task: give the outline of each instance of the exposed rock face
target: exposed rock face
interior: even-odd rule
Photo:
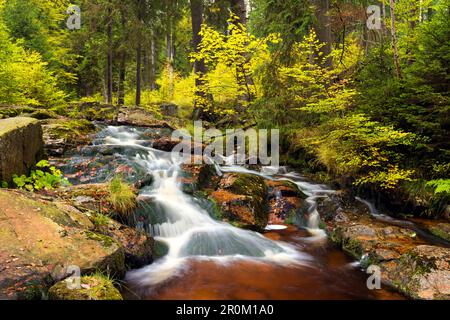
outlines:
[[[269,220],[268,203],[268,190],[263,178],[255,175],[238,173],[228,173],[223,176],[218,189],[211,194],[210,196],[217,204],[222,214],[222,217],[229,221],[234,223],[238,226],[255,230],[263,230],[266,226]]]
[[[38,161],[42,159],[44,154],[42,134],[42,130],[41,126],[37,120],[31,118],[21,117],[0,120],[0,181],[5,181],[11,184],[13,174],[21,175],[28,174],[30,170]]]
[[[381,268],[381,279],[384,284],[392,287],[415,299],[450,299],[450,248],[428,245],[425,239],[418,237],[415,232],[406,225],[398,226],[374,219],[370,216],[366,208],[359,203],[351,201],[345,193],[338,193],[330,198],[320,201],[318,207],[321,218],[331,239],[345,251],[356,259],[361,261],[363,268],[373,264]]]
[[[98,270],[108,272],[113,276],[122,277],[125,271],[124,257],[124,248],[120,243],[112,238],[90,230],[93,224],[86,220],[82,213],[75,209],[53,204],[35,195],[23,192],[4,190],[0,190],[0,242],[2,246],[0,250],[0,298],[12,299],[17,298],[40,298],[50,285],[66,276],[68,266],[75,265],[80,267],[82,274],[91,273]]]

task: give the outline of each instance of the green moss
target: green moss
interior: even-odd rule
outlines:
[[[85,236],[86,234],[87,239],[94,240],[99,242],[105,247],[110,247],[115,243],[120,246],[117,242],[110,237],[104,235],[89,231],[85,231]]]
[[[444,239],[448,241],[450,241],[450,233],[442,228],[438,227],[440,226],[434,226],[436,227],[432,227],[429,229],[432,234],[440,238]]]
[[[23,106],[24,107],[18,106],[0,106],[0,119],[4,119],[14,117],[16,117],[22,114],[31,113],[35,111],[35,109],[31,107]]]
[[[232,185],[226,188],[226,190],[238,195],[244,195],[248,196],[251,202],[251,206],[254,210],[256,223],[259,227],[263,228],[267,225],[268,219],[268,205],[267,194],[268,190],[263,178],[255,175],[249,174],[235,174],[236,178]]]
[[[160,258],[168,254],[169,248],[166,244],[160,241],[156,240],[155,240],[153,252],[153,256],[156,258]]]
[[[34,119],[27,117],[14,117],[16,118],[12,118],[1,120],[0,123],[0,136],[11,131],[21,127],[25,127],[32,124],[36,124],[39,122],[35,119]]]
[[[64,281],[59,282],[50,288],[49,293],[49,298],[52,300],[122,300],[122,297],[119,291],[114,285],[113,281],[109,277],[99,273],[96,273],[90,276],[82,276],[80,280],[80,288],[73,289],[69,289],[66,282]]]
[[[355,258],[359,260],[363,254],[364,252],[360,241],[356,239],[351,238],[347,238],[343,240],[342,245],[343,250],[348,253]]]

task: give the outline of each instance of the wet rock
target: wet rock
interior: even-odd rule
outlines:
[[[182,174],[180,178],[182,185],[183,191],[189,194],[193,194],[198,191],[207,192],[216,188],[220,180],[218,173],[214,165],[205,163],[199,164],[195,164],[185,164],[181,165]]]
[[[177,146],[183,150],[190,150],[190,154],[194,154],[195,150],[199,150],[202,155],[204,150],[205,145],[188,139],[172,139],[172,137],[162,137],[152,142],[152,147],[159,150],[170,152]]]
[[[257,230],[263,230],[269,221],[268,200],[268,194],[267,187],[263,178],[251,174],[233,173],[228,173],[223,176],[221,181],[217,190],[213,192],[210,196],[217,204],[220,209],[223,218],[241,227]]]
[[[69,287],[67,281],[61,281],[52,286],[49,291],[49,299],[52,300],[122,300],[122,297],[118,289],[114,287],[113,282],[105,276],[96,274],[91,276],[84,276],[80,278],[80,288],[75,288]],[[72,282],[70,282],[71,286]]]
[[[95,224],[95,230],[96,232],[110,237],[120,243],[124,249],[125,257],[125,263],[128,269],[133,269],[142,267],[151,263],[153,260],[154,240],[145,233],[121,224],[106,216],[101,216],[97,214],[92,214],[92,219]]]
[[[5,181],[10,184],[12,183],[12,177],[14,174],[21,175],[23,174],[27,175],[36,163],[43,158],[44,154],[42,135],[42,128],[38,121],[31,118],[19,117],[0,120],[0,182]]]
[[[124,250],[125,258],[125,262],[128,268],[138,268],[150,263],[152,259],[153,245],[154,247],[153,239],[146,234],[135,229],[124,225],[112,219],[110,216],[115,216],[114,211],[108,199],[109,197],[108,184],[95,184],[79,185],[52,191],[52,195],[61,199],[73,207],[76,207],[82,216],[90,220],[83,224],[84,227],[103,235],[110,237],[122,245]],[[131,221],[134,217],[130,216]]]
[[[113,276],[122,277],[125,271],[124,256],[124,250],[120,243],[110,237],[86,229],[86,221],[80,220],[79,212],[65,208],[40,199],[39,196],[23,192],[4,190],[0,190],[0,242],[2,246],[0,250],[0,266],[4,267],[0,275],[0,298],[13,299],[24,299],[41,298],[49,286],[66,276],[67,268],[73,265],[78,266],[83,274],[88,274],[98,270],[108,272]]]
[[[441,247],[425,245],[419,245],[401,256],[400,258],[386,263],[381,263],[382,273],[382,281],[398,289],[410,297],[417,299],[450,299],[450,249]]]
[[[428,230],[433,234],[436,236],[448,241],[450,241],[450,223],[439,223],[432,225],[428,226]]]
[[[92,134],[96,132],[96,127],[90,122],[86,120],[73,120],[65,118],[61,118],[59,119],[51,119],[43,122],[43,136],[45,144],[45,149],[48,155],[53,156],[62,156],[67,151],[87,144],[92,141]]]
[[[290,223],[294,220],[296,215],[300,213],[301,209],[305,206],[304,200],[308,197],[302,193],[295,184],[289,181],[280,181],[266,180],[265,182],[268,188],[269,202],[269,224],[279,224]]]

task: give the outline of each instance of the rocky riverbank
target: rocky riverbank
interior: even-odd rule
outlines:
[[[138,172],[133,168],[112,162],[109,157],[121,150],[105,149],[100,152],[107,164],[95,158],[97,150],[93,152],[86,167],[78,167],[70,177],[80,183],[74,186],[35,193],[0,188],[0,243],[5,245],[0,250],[0,298],[19,299],[49,298],[56,299],[120,299],[112,281],[122,278],[126,270],[143,266],[152,262],[154,257],[164,254],[149,235],[135,228],[146,219],[138,214],[143,205],[151,206],[151,200],[136,198],[136,213],[124,219],[109,201],[109,187],[107,183],[96,183],[101,166],[113,165],[113,174],[133,175],[137,180],[135,188],[151,185],[152,177],[146,172]],[[319,226],[325,230],[330,240],[359,262],[364,269],[373,264],[380,268],[383,283],[414,299],[450,299],[450,251],[449,247],[450,227],[449,222],[426,220],[416,223],[395,220],[386,216],[374,216],[366,205],[343,191],[324,195],[316,200],[320,221]],[[308,198],[294,182],[272,179],[250,172],[225,172],[220,175],[213,165],[183,165],[179,180],[185,193],[193,195],[214,217],[238,227],[263,232],[267,224],[296,225],[303,229],[308,218]],[[75,120],[49,113],[32,113],[25,108],[26,115],[41,119],[17,118],[1,120],[9,123],[24,122],[24,128],[33,127],[26,139],[12,139],[18,146],[12,146],[7,132],[0,137],[1,154],[13,149],[29,151],[33,156],[25,168],[14,167],[7,172],[26,174],[45,153],[53,157],[52,162],[64,166],[74,152],[91,142],[98,128],[91,121],[105,119],[108,124],[123,124],[171,131],[176,125],[156,118],[142,108],[124,108],[116,110],[98,106],[75,106],[70,112],[77,116]],[[72,265],[80,266],[82,290],[75,295],[64,289],[63,279],[68,276],[67,270]],[[148,145],[169,152],[175,144],[163,133],[147,132]],[[2,173],[6,166],[0,166]]]

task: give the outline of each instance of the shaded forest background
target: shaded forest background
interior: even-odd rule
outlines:
[[[138,105],[162,118],[161,104],[175,104],[187,127],[192,119],[200,119],[209,125],[221,128],[249,126],[280,129],[282,133],[282,161],[324,182],[335,183],[384,202],[404,214],[425,213],[434,217],[442,216],[450,200],[450,136],[449,69],[450,51],[449,0],[391,0],[373,1],[307,0],[159,0],[84,0],[71,2],[63,0],[0,0],[0,103],[7,105],[25,105],[65,116],[68,103],[99,103],[117,106]],[[69,30],[66,25],[69,4],[77,4],[81,9],[81,30]],[[367,29],[368,5],[378,5],[381,13],[380,29]]]

